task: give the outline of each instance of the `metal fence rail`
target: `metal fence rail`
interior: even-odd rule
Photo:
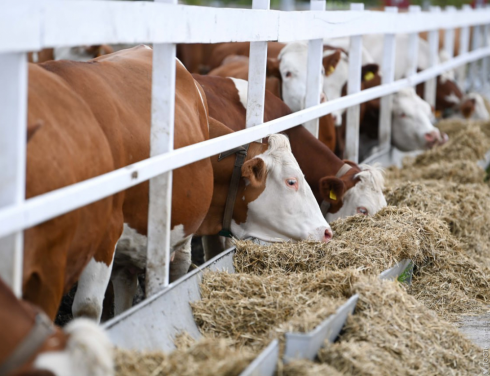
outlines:
[[[361,34],[386,33],[385,43],[390,46],[385,61],[392,65],[397,63],[389,55],[395,47],[392,35],[399,33],[413,33],[463,27],[461,35],[463,46],[469,46],[469,27],[476,25],[487,31],[490,23],[490,9],[473,11],[469,9],[442,11],[436,8],[426,14],[413,7],[409,13],[354,11],[335,11],[284,12],[268,10],[269,0],[255,0],[251,10],[208,8],[151,2],[121,2],[63,1],[27,2],[5,5],[0,14],[0,96],[2,107],[0,114],[0,207],[0,275],[12,285],[16,294],[21,295],[22,253],[22,231],[30,227],[150,179],[149,250],[148,257],[157,268],[149,273],[149,294],[154,293],[168,284],[169,237],[172,170],[232,148],[312,120],[336,110],[351,107],[371,99],[388,95],[401,89],[434,78],[442,72],[490,56],[486,34],[482,40],[474,37],[471,52],[462,50],[463,54],[404,79],[392,82],[388,77],[381,86],[364,91],[350,90],[351,95],[318,105],[312,98],[307,109],[263,124],[264,88],[267,41],[310,40],[307,93],[317,89],[319,39],[349,36],[356,40],[358,50],[362,44]],[[24,201],[25,177],[27,86],[26,52],[47,47],[108,43],[141,43],[154,43],[151,158],[101,176]],[[173,121],[175,89],[175,43],[215,43],[229,41],[251,41],[249,97],[257,99],[248,101],[246,130],[173,151]],[[385,115],[379,126],[385,146],[390,135],[391,119]],[[354,67],[361,67],[361,54],[352,54],[349,64]],[[351,132],[349,142],[358,143],[358,132]],[[323,2],[312,1],[312,9],[322,9]],[[357,150],[352,150],[348,157],[357,161]],[[168,133],[164,138],[155,137],[161,129]],[[410,49],[417,50],[417,39],[413,38]],[[437,44],[431,43],[432,53],[437,54]],[[430,103],[434,101],[435,92],[426,97]],[[161,195],[152,194],[156,189],[168,193]],[[381,67],[389,75],[389,67]],[[390,102],[383,100],[383,108]],[[314,121],[310,130],[315,131]]]

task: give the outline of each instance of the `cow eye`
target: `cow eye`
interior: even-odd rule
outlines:
[[[369,212],[368,211],[365,207],[358,207],[357,209],[357,213],[360,214],[364,215],[368,215]]]
[[[288,78],[292,76],[292,73],[289,71],[287,71],[285,75],[286,78]]]
[[[402,113],[401,112],[400,117],[405,118],[406,117],[406,113]]]
[[[298,189],[298,182],[296,178],[289,178],[285,180],[285,182],[288,187],[293,189],[297,191]]]

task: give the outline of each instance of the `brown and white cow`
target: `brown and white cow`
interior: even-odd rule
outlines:
[[[83,318],[76,319],[62,329],[52,324],[50,319],[36,306],[24,300],[18,300],[6,284],[0,279],[0,375],[31,376],[37,375],[42,376],[109,376],[113,374],[113,347],[103,330],[90,320]]]
[[[306,180],[310,186],[319,205],[323,208],[326,219],[330,221],[358,213],[368,215],[373,215],[387,204],[382,191],[384,182],[380,168],[366,165],[359,165],[341,160],[327,147],[302,126],[298,126],[282,132],[289,137],[292,151],[305,175]],[[248,82],[238,79],[194,75],[195,79],[201,84],[207,96],[210,115],[226,123],[234,130],[244,129],[245,122]],[[268,121],[291,114],[291,110],[279,99],[271,93],[266,90],[264,121]]]
[[[35,63],[40,63],[55,60],[64,60],[85,61],[104,55],[115,52],[112,47],[104,44],[104,45],[81,46],[75,47],[61,47],[44,49],[40,51],[28,53],[28,62]]]

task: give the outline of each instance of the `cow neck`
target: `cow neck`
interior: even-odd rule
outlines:
[[[343,176],[353,167],[347,164],[343,164],[343,165],[340,169],[335,176],[340,179]],[[322,200],[322,202],[320,206],[321,211],[324,217],[325,217],[328,212],[329,212],[331,205],[330,203],[324,200]]]
[[[233,215],[235,204],[241,178],[241,169],[246,159],[248,150],[250,145],[246,144],[222,153],[218,156],[218,162],[225,158],[235,154],[236,156],[235,162],[231,178],[227,197],[225,205],[222,225],[222,229],[219,233],[219,235],[227,237],[232,237],[231,228],[231,222]]]
[[[307,129],[302,126],[287,129],[284,133],[288,135],[293,153],[302,171],[316,198],[318,203],[321,203],[322,197],[319,185],[320,180],[326,176],[334,176],[342,167],[345,163],[339,158],[325,145],[310,133]]]

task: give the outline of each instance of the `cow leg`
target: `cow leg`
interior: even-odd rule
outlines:
[[[77,290],[72,308],[73,317],[86,317],[94,319],[98,323],[101,317],[104,297],[111,274],[113,263],[113,257],[108,265],[103,261],[98,262],[93,257],[84,269],[78,282]]]
[[[192,236],[188,236],[183,240],[183,244],[176,249],[174,255],[173,260],[170,264],[170,282],[174,281],[186,274],[191,264],[191,248]]]
[[[208,261],[214,257],[220,254],[225,250],[233,246],[232,240],[228,238],[222,237],[218,235],[209,235],[202,237],[202,241],[205,254],[206,261]]]
[[[125,267],[115,266],[112,272],[111,279],[114,289],[115,300],[114,315],[116,316],[120,314],[126,310],[132,307],[133,298],[136,293],[138,284],[137,273],[133,272]]]

